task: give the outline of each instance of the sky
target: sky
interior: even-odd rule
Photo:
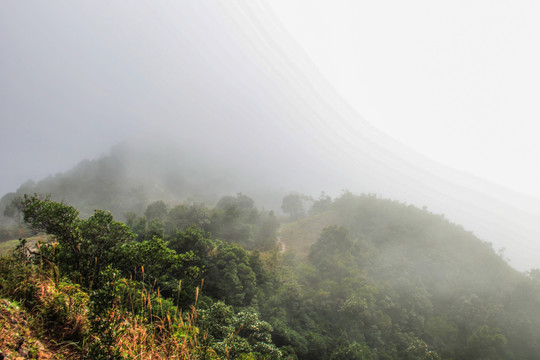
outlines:
[[[537,103],[540,98],[540,3],[536,1],[482,0],[466,1],[394,0],[372,1],[344,0],[272,0],[267,3],[294,39],[329,82],[356,110],[366,121],[419,153],[445,165],[472,174],[522,193],[540,198],[540,108]]]
[[[243,26],[253,20],[252,8],[271,13],[286,31],[273,39],[279,48],[284,36],[291,37],[328,83],[370,124],[421,154],[450,167],[467,172],[522,193],[540,198],[540,143],[536,140],[539,132],[540,64],[540,4],[533,1],[456,1],[448,2],[420,1],[286,0],[221,2],[209,0],[179,2],[165,1],[152,5],[137,1],[126,7],[117,2],[98,4],[54,1],[44,5],[5,0],[0,6],[0,77],[0,162],[4,170],[0,192],[14,191],[22,182],[65,171],[84,158],[98,156],[111,146],[127,137],[151,130],[154,123],[167,124],[184,115],[207,108],[201,94],[222,99],[221,106],[235,107],[233,94],[241,94],[242,105],[257,97],[253,105],[265,97],[240,81],[229,89],[222,84],[234,81],[235,56],[242,52],[256,51],[255,47],[244,49],[247,41],[241,33]],[[258,71],[261,63],[245,67],[247,76]],[[233,44],[230,34],[241,38]],[[217,77],[221,86],[211,86]],[[244,111],[256,113],[255,107]]]

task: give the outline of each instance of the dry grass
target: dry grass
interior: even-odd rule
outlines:
[[[109,310],[105,320],[109,325],[109,331],[114,334],[114,341],[109,347],[125,359],[150,359],[154,360],[171,359],[182,359],[186,360],[197,359],[215,359],[219,358],[213,350],[206,347],[206,335],[201,333],[196,325],[197,319],[197,312],[194,306],[187,315],[180,312],[174,314],[164,314],[161,310],[161,316],[149,315],[152,311],[151,307],[150,294],[146,291],[142,294],[145,298],[145,310],[146,316],[142,315],[133,316],[132,314],[115,307]],[[91,334],[89,342],[101,343],[100,334]],[[160,298],[157,303],[161,303]]]
[[[312,244],[316,242],[324,228],[331,225],[340,225],[341,220],[336,212],[330,211],[326,211],[294,222],[283,225],[280,229],[280,237],[282,242],[286,245],[287,249],[292,251],[301,256],[307,256],[307,255]]]
[[[128,316],[123,318],[120,322],[124,328],[121,335],[117,339],[115,346],[119,351],[122,356],[131,359],[151,359],[155,360],[168,359],[183,359],[187,360],[204,358],[209,359],[216,359],[218,358],[211,349],[205,349],[200,340],[199,329],[193,325],[193,317],[188,317],[188,321],[183,321],[180,316],[177,320],[178,326],[173,325],[169,315],[164,319],[158,319],[151,324],[148,324],[140,318],[133,318]],[[205,352],[207,356],[202,356]]]
[[[88,348],[83,348],[99,342],[104,334],[90,333],[87,306],[73,301],[73,295],[80,295],[77,287],[57,286],[52,280],[35,277],[37,285],[34,294],[37,300],[32,311],[26,311],[11,301],[0,299],[0,352],[9,358],[46,359],[67,358],[78,359],[88,357]],[[187,360],[204,358],[209,359],[219,359],[212,349],[205,347],[206,338],[195,325],[197,317],[197,313],[194,307],[184,316],[180,313],[175,315],[167,314],[162,318],[154,316],[153,317],[135,316],[116,307],[108,311],[103,320],[109,324],[109,330],[115,337],[109,348],[126,359],[182,359]],[[50,322],[51,317],[55,319],[54,323]],[[146,312],[150,313],[149,307]],[[70,295],[71,299],[65,295]]]
[[[217,359],[215,352],[206,346],[207,342],[206,335],[200,333],[196,325],[198,316],[195,306],[191,307],[190,311],[183,314],[181,310],[171,306],[171,302],[160,297],[159,290],[154,294],[146,288],[140,289],[134,288],[131,280],[121,279],[120,282],[125,285],[130,293],[124,298],[129,299],[129,304],[119,305],[123,302],[119,300],[98,320],[107,325],[107,334],[90,333],[89,342],[100,347],[99,353],[114,353],[126,359],[153,359],[157,360],[166,359]],[[195,305],[199,294],[199,288],[196,288]],[[125,308],[137,309],[138,315],[133,315],[133,311]],[[178,293],[180,293],[181,285],[181,280],[178,285]]]
[[[91,358],[94,352],[104,358],[113,353],[127,359],[219,359],[213,350],[207,347],[206,334],[201,334],[197,326],[197,312],[194,305],[185,315],[180,311],[171,310],[170,300],[168,307],[162,306],[162,298],[143,287],[140,300],[129,297],[132,309],[137,301],[142,301],[143,309],[142,314],[136,315],[121,305],[120,299],[114,300],[109,309],[99,315],[92,314],[89,296],[76,285],[61,281],[53,276],[45,274],[42,268],[30,265],[24,266],[13,259],[3,259],[2,270],[10,279],[9,283],[5,282],[0,287],[3,293],[13,299],[18,299],[24,306],[19,308],[15,303],[7,300],[0,300],[0,353],[14,359],[21,357],[31,359],[74,359]],[[103,331],[93,331],[93,325],[96,320],[105,326]],[[124,279],[118,279],[129,288],[131,281]],[[199,292],[197,287],[196,298]]]

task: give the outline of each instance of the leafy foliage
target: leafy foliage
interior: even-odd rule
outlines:
[[[37,324],[47,336],[77,344],[80,357],[102,359],[145,358],[312,359],[427,360],[460,359],[535,359],[540,349],[540,284],[536,269],[522,275],[512,269],[490,246],[442,217],[413,207],[367,195],[344,194],[334,201],[323,195],[314,203],[310,216],[289,223],[279,237],[288,246],[288,234],[295,234],[295,242],[305,241],[306,252],[282,251],[275,246],[279,222],[272,212],[258,211],[250,198],[242,194],[222,198],[213,209],[199,204],[167,206],[164,202],[151,203],[144,215],[127,214],[127,225],[115,221],[110,212],[98,210],[83,220],[75,208],[34,195],[24,197],[23,217],[34,231],[44,231],[52,237],[33,246],[22,240],[14,254],[0,260],[0,295],[19,301],[35,316]],[[316,238],[310,232],[321,230]]]
[[[292,219],[298,219],[304,215],[305,211],[303,204],[303,199],[301,195],[297,194],[291,194],[284,197],[282,201],[281,209],[286,213],[290,215]]]
[[[200,311],[201,324],[201,328],[208,333],[208,342],[216,351],[220,356],[230,358],[277,359],[281,358],[279,350],[271,343],[271,335],[272,327],[266,322],[260,320],[257,313],[251,309],[247,308],[240,312],[235,313],[232,307],[218,300],[210,308]]]

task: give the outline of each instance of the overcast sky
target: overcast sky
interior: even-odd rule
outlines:
[[[141,2],[74,2],[64,1],[38,2],[4,1],[0,4],[0,162],[3,174],[0,183],[0,193],[13,191],[26,179],[39,180],[47,175],[66,170],[84,158],[97,156],[118,142],[156,127],[198,115],[192,123],[206,129],[219,114],[229,113],[231,121],[255,116],[270,119],[271,115],[256,113],[268,96],[254,84],[265,82],[266,89],[280,86],[275,79],[256,76],[277,63],[253,55],[257,50],[242,33],[250,22],[262,20],[253,16],[253,10],[273,12],[289,34],[268,30],[276,48],[290,35],[323,75],[366,121],[420,153],[444,164],[468,172],[523,193],[540,197],[540,144],[538,137],[540,85],[540,5],[533,1],[407,1],[299,0],[237,1],[185,1]],[[214,109],[208,110],[210,100]]]
[[[345,0],[273,0],[268,3],[286,28],[330,82],[351,105],[371,124],[422,154],[451,167],[465,171],[510,188],[540,198],[540,108],[538,104],[540,94],[540,2],[520,0],[475,0],[471,1],[393,0],[371,1]]]

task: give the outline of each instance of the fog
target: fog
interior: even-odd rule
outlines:
[[[538,267],[540,202],[497,185],[448,168],[424,157],[376,129],[343,99],[292,39],[266,4],[258,1],[194,1],[151,3],[139,1],[124,3],[65,2],[29,3],[8,0],[0,5],[0,122],[0,162],[3,168],[0,190],[2,194],[14,191],[27,179],[39,180],[50,174],[66,171],[83,159],[98,157],[120,142],[152,148],[158,142],[173,161],[178,155],[213,168],[216,178],[226,170],[243,180],[229,190],[249,192],[295,191],[316,196],[322,190],[336,197],[343,190],[370,193],[427,208],[461,224],[497,249],[504,247],[512,265],[521,270]],[[131,166],[135,174],[150,176],[158,170],[137,168],[137,162]]]
[[[540,53],[534,45],[540,41],[539,6],[531,1],[500,1],[478,0],[473,3],[460,1],[444,3],[421,0],[404,2],[391,0],[373,2],[341,0],[331,2],[315,0],[274,0],[269,4],[290,34],[322,73],[348,102],[373,125],[417,151],[451,167],[465,171],[533,196],[539,197],[540,170],[537,165],[540,158],[540,149],[535,138],[540,112],[535,104],[540,93],[536,85],[540,80],[540,72],[536,64],[540,61]]]

